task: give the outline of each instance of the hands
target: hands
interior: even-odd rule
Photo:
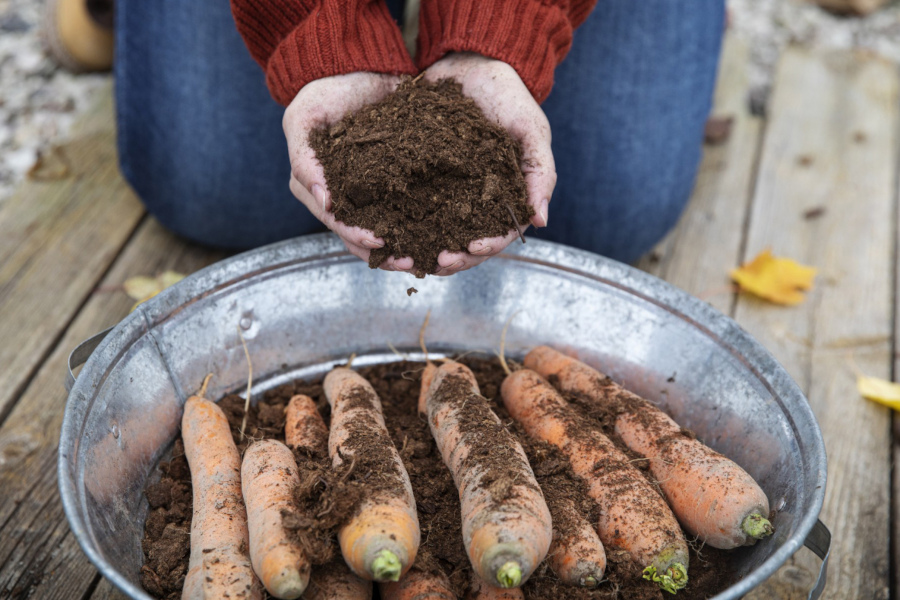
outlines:
[[[290,187],[295,196],[324,224],[342,239],[350,252],[367,262],[371,249],[384,246],[384,241],[371,231],[349,226],[335,220],[331,208],[331,197],[325,182],[324,171],[309,144],[309,133],[319,127],[336,123],[346,114],[378,101],[393,92],[400,80],[397,76],[359,72],[316,80],[304,86],[286,110],[283,121],[292,167]],[[464,94],[474,99],[488,118],[502,125],[523,148],[522,167],[527,188],[527,200],[536,213],[530,222],[537,227],[547,226],[548,206],[556,181],[556,171],[550,143],[551,137],[549,124],[543,112],[513,68],[503,62],[472,53],[452,53],[437,62],[424,73],[428,81],[451,78],[462,84]],[[473,267],[501,251],[519,236],[514,231],[505,236],[472,241],[466,253],[445,251],[440,254],[438,275],[448,275]],[[412,259],[391,257],[380,266],[386,270],[412,271]]]
[[[527,188],[527,201],[534,209],[535,215],[530,222],[538,228],[548,224],[548,205],[557,180],[554,160],[551,149],[551,135],[549,123],[543,112],[514,69],[506,63],[472,53],[451,53],[426,70],[425,77],[431,81],[447,78],[454,79],[462,85],[464,94],[474,100],[489,119],[496,122],[509,131],[510,135],[522,145],[522,168]],[[438,275],[448,275],[473,267],[501,251],[519,236],[514,231],[506,236],[473,241],[469,244],[468,253],[442,251],[438,259],[441,268]],[[528,223],[522,223],[523,228],[527,228]]]
[[[385,242],[380,238],[375,238],[374,232],[357,227],[350,227],[334,218],[331,195],[326,185],[324,171],[309,143],[310,132],[322,126],[337,123],[348,113],[354,112],[366,105],[379,101],[394,91],[401,78],[397,76],[360,72],[318,79],[304,86],[285,111],[283,122],[292,168],[290,187],[292,192],[323,224],[340,237],[351,253],[367,262],[371,249],[382,247]],[[380,267],[389,270],[410,270],[413,266],[411,257],[396,259],[392,256]]]

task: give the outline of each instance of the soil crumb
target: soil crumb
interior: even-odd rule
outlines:
[[[446,574],[459,598],[465,598],[471,584],[471,567],[462,541],[459,497],[449,470],[445,467],[425,419],[416,413],[424,363],[398,362],[362,368],[358,371],[372,384],[381,401],[388,432],[403,461],[413,486],[423,540],[413,569]],[[171,461],[159,464],[160,480],[144,490],[150,504],[143,543],[145,563],[140,576],[144,588],[157,599],[178,600],[189,560],[189,535],[192,510],[190,475],[180,438],[175,444]],[[285,525],[301,534],[315,566],[312,579],[334,567],[333,560],[340,560],[336,540],[336,529],[356,511],[365,489],[353,476],[360,465],[333,470],[325,452],[309,455],[295,452],[302,481],[295,494],[295,511],[285,515]],[[587,498],[585,484],[572,471],[564,457],[551,445],[530,439],[509,417],[500,400],[500,386],[505,375],[498,361],[469,357],[460,360],[473,370],[487,405],[500,417],[503,429],[516,437],[523,447],[554,518],[560,503],[571,502],[585,519],[597,520],[596,506]],[[627,552],[606,547],[608,564],[605,581],[594,591],[563,585],[544,562],[522,588],[527,600],[666,600],[669,596],[641,577],[640,568],[633,564]],[[241,451],[254,439],[272,438],[284,440],[284,409],[292,396],[300,392],[313,398],[327,424],[330,413],[320,382],[308,383],[297,381],[269,391],[248,413],[245,440],[239,440],[245,400],[234,394],[220,400]],[[727,552],[691,544],[689,583],[677,598],[698,600],[710,598],[736,580],[731,567],[736,551]],[[607,423],[611,415],[583,414]],[[572,524],[554,519],[555,527],[564,529]],[[622,404],[629,405],[632,398],[623,393]],[[361,397],[356,402],[372,401]]]
[[[435,83],[407,78],[392,95],[328,127],[312,132],[310,143],[323,167],[332,199],[335,219],[370,230],[385,240],[385,247],[370,251],[369,266],[375,269],[389,257],[413,257],[415,274],[420,277],[437,272],[440,251],[465,252],[470,242],[487,237],[503,236],[528,222],[534,213],[526,201],[526,187],[521,168],[521,149],[505,129],[487,119],[474,101],[463,95],[461,85],[449,79]]]

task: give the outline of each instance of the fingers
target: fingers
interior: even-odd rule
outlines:
[[[549,222],[549,203],[557,181],[557,176],[551,144],[551,133],[549,123],[541,108],[535,104],[535,110],[517,117],[507,126],[512,136],[519,141],[522,151],[522,169],[527,191],[527,202],[535,210],[531,222],[537,227],[546,227]]]

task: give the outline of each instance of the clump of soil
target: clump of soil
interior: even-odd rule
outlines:
[[[375,269],[391,256],[413,258],[417,277],[436,272],[440,251],[465,252],[470,242],[481,238],[503,236],[527,223],[535,212],[526,202],[526,187],[521,168],[521,150],[505,129],[487,119],[474,101],[463,95],[460,83],[445,79],[436,83],[407,79],[387,98],[346,117],[337,124],[312,132],[310,143],[324,169],[336,220],[370,230],[385,240],[384,248],[372,250],[368,264]]]
[[[399,452],[412,482],[423,540],[413,568],[430,572],[444,572],[461,599],[470,587],[471,567],[462,541],[459,497],[449,470],[445,467],[425,419],[416,414],[423,363],[399,362],[363,368],[358,371],[370,381],[380,398],[389,435]],[[166,600],[178,600],[188,564],[192,503],[189,471],[180,440],[176,442],[171,461],[160,464],[160,483],[148,485],[145,491],[151,506],[142,543],[146,559],[141,582],[151,595]],[[307,455],[295,453],[303,482],[296,492],[296,513],[284,516],[289,527],[304,531],[304,538],[314,540],[308,548],[315,564],[326,570],[330,559],[338,556],[334,531],[355,512],[363,493],[369,493],[353,476],[361,465],[332,470],[330,460],[322,454]],[[460,360],[473,370],[487,405],[502,419],[502,429],[519,438],[552,513],[558,502],[573,501],[581,515],[593,522],[597,517],[595,505],[587,498],[585,483],[572,473],[567,461],[552,445],[530,439],[507,415],[498,393],[505,374],[497,361],[469,358]],[[586,590],[561,584],[546,564],[542,564],[523,587],[526,599],[595,600],[667,600],[667,595],[641,577],[641,571],[625,552],[606,547],[608,563],[605,580],[598,589]],[[284,408],[295,393],[303,393],[313,398],[328,423],[329,409],[319,382],[310,384],[298,381],[269,391],[248,414],[245,440],[239,440],[244,400],[236,395],[220,400],[242,452],[251,439],[269,438],[284,439]],[[688,586],[677,594],[680,599],[696,600],[709,598],[732,583],[731,553],[692,545]],[[566,528],[565,522],[554,522],[556,528]]]

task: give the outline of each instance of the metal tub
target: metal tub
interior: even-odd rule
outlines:
[[[507,355],[520,358],[530,347],[542,342],[574,351],[635,391],[662,405],[678,422],[695,431],[709,445],[740,463],[758,480],[777,510],[774,538],[736,552],[740,581],[714,598],[737,599],[771,575],[805,543],[825,559],[831,536],[817,520],[824,497],[826,461],[822,436],[803,393],[771,355],[737,325],[706,304],[656,278],[619,263],[563,246],[533,240],[470,271],[449,277],[416,281],[404,275],[371,270],[328,234],[297,239],[249,252],[202,270],[134,310],[95,349],[70,390],[59,450],[59,486],[69,523],[82,548],[101,573],[132,599],[150,600],[139,584],[143,524],[148,508],[143,491],[146,480],[178,434],[183,402],[209,372],[216,373],[208,395],[215,398],[246,386],[247,366],[238,333],[240,327],[253,359],[255,394],[296,377],[317,376],[355,352],[357,365],[399,360],[387,344],[418,359],[418,330],[429,308],[433,311],[427,337],[432,352],[496,349],[505,321],[518,310],[507,335]],[[71,362],[81,362],[97,342],[75,352]],[[810,597],[816,597],[825,583],[822,575]],[[409,297],[406,288],[416,284],[421,291]]]

